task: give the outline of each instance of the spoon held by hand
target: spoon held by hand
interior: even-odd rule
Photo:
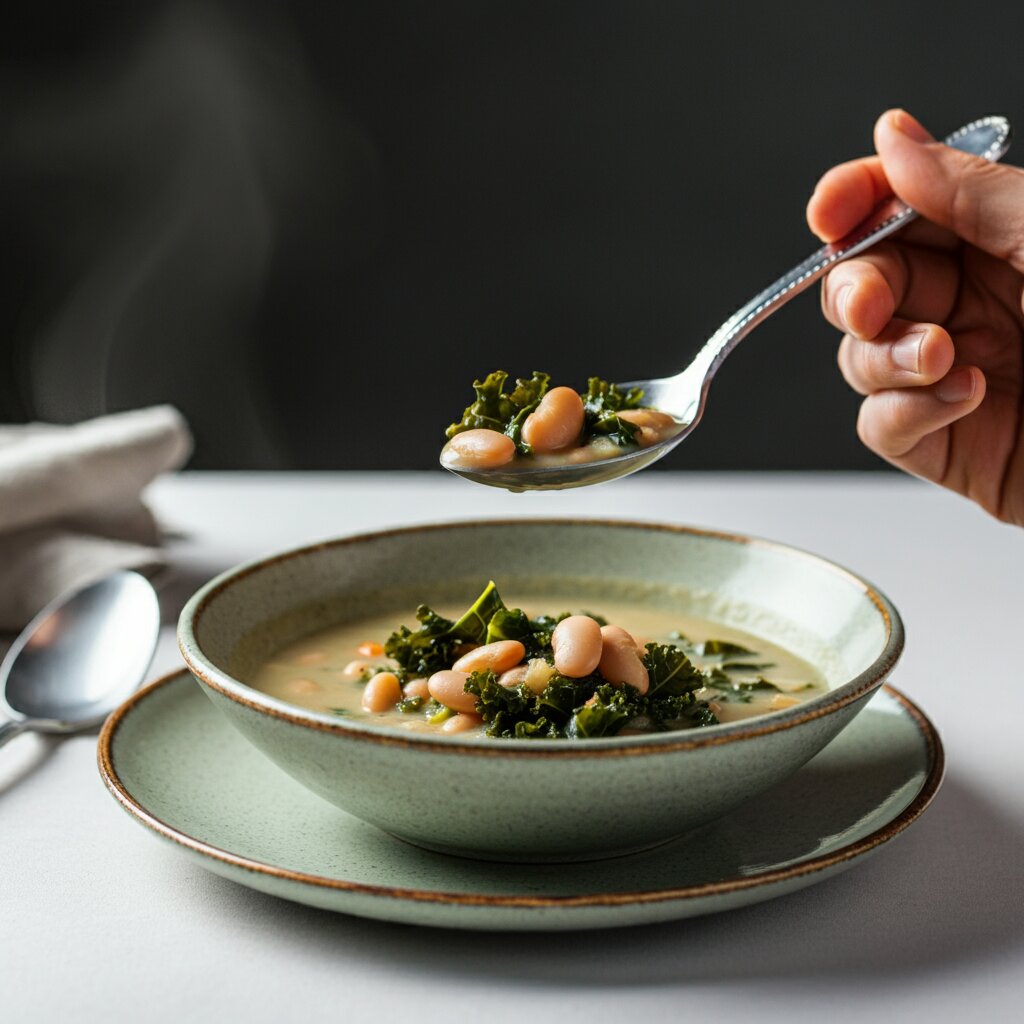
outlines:
[[[620,455],[592,461],[533,464],[527,456],[494,469],[476,469],[442,463],[447,469],[473,481],[514,491],[562,489],[607,481],[640,470],[666,455],[696,427],[705,409],[710,383],[725,359],[752,330],[798,294],[809,288],[835,265],[861,253],[916,219],[918,213],[894,196],[877,207],[861,224],[840,240],[821,247],[730,316],[707,341],[687,367],[673,377],[633,381],[620,385],[621,389],[640,388],[644,393],[644,404],[673,416],[680,429],[649,447],[627,449]],[[945,145],[994,162],[1008,151],[1011,131],[1007,118],[992,115],[975,120],[944,139]]]

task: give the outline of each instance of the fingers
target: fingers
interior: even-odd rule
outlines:
[[[955,356],[953,341],[945,330],[935,325],[894,319],[874,340],[867,341],[846,335],[840,344],[838,362],[844,377],[853,389],[863,395],[896,388],[919,388],[940,382],[952,368]]]
[[[957,294],[960,270],[947,253],[930,249],[904,246],[886,242],[876,246],[871,252],[838,265],[826,278],[822,287],[822,307],[824,315],[835,326],[860,338],[875,338],[894,314],[909,319],[942,323],[948,316]]]
[[[892,194],[892,189],[885,176],[879,157],[867,157],[838,165],[825,173],[818,183],[808,203],[806,214],[810,229],[825,242],[832,242],[842,237],[868,216],[881,201]]]
[[[938,382],[927,387],[887,390],[869,395],[862,404],[858,421],[858,434],[865,445],[883,457],[912,472],[934,480],[941,474],[941,469],[934,464],[927,442],[939,431],[974,411],[981,403],[985,394],[985,377],[977,367],[957,366]]]
[[[880,118],[875,127],[875,142],[884,175],[897,195],[926,218],[953,231],[968,242],[1001,259],[1008,261],[1019,271],[1024,272],[1024,170],[1006,165],[996,164],[937,143],[911,115],[901,110],[890,110]]]

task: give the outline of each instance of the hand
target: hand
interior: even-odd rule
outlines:
[[[922,217],[893,239],[836,267],[823,281],[822,304],[826,319],[845,333],[839,348],[839,366],[845,378],[864,398],[858,420],[858,434],[867,447],[900,468],[963,494],[1000,519],[1024,526],[1024,170],[971,157],[936,142],[915,119],[901,109],[884,113],[875,126],[876,155],[839,165],[823,175],[807,207],[809,227],[826,242],[842,237],[893,191]]]

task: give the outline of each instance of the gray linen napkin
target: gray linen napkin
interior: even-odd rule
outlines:
[[[111,415],[70,426],[39,424],[0,426],[0,630],[20,630],[50,599],[117,569],[130,568],[151,574],[163,565],[159,528],[141,498],[142,489],[160,473],[179,468],[190,455],[192,443],[188,427],[179,412],[168,405]]]

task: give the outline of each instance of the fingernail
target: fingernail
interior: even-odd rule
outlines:
[[[895,130],[917,143],[924,143],[934,141],[933,137],[914,117],[904,110],[900,109],[893,111],[889,118],[890,123]]]
[[[919,373],[922,345],[926,333],[921,331],[899,340],[893,344],[891,351],[891,357],[894,364],[900,368],[915,373]]]
[[[973,397],[975,390],[975,382],[974,375],[970,368],[953,368],[936,386],[935,393],[941,401],[952,404],[963,402]]]

